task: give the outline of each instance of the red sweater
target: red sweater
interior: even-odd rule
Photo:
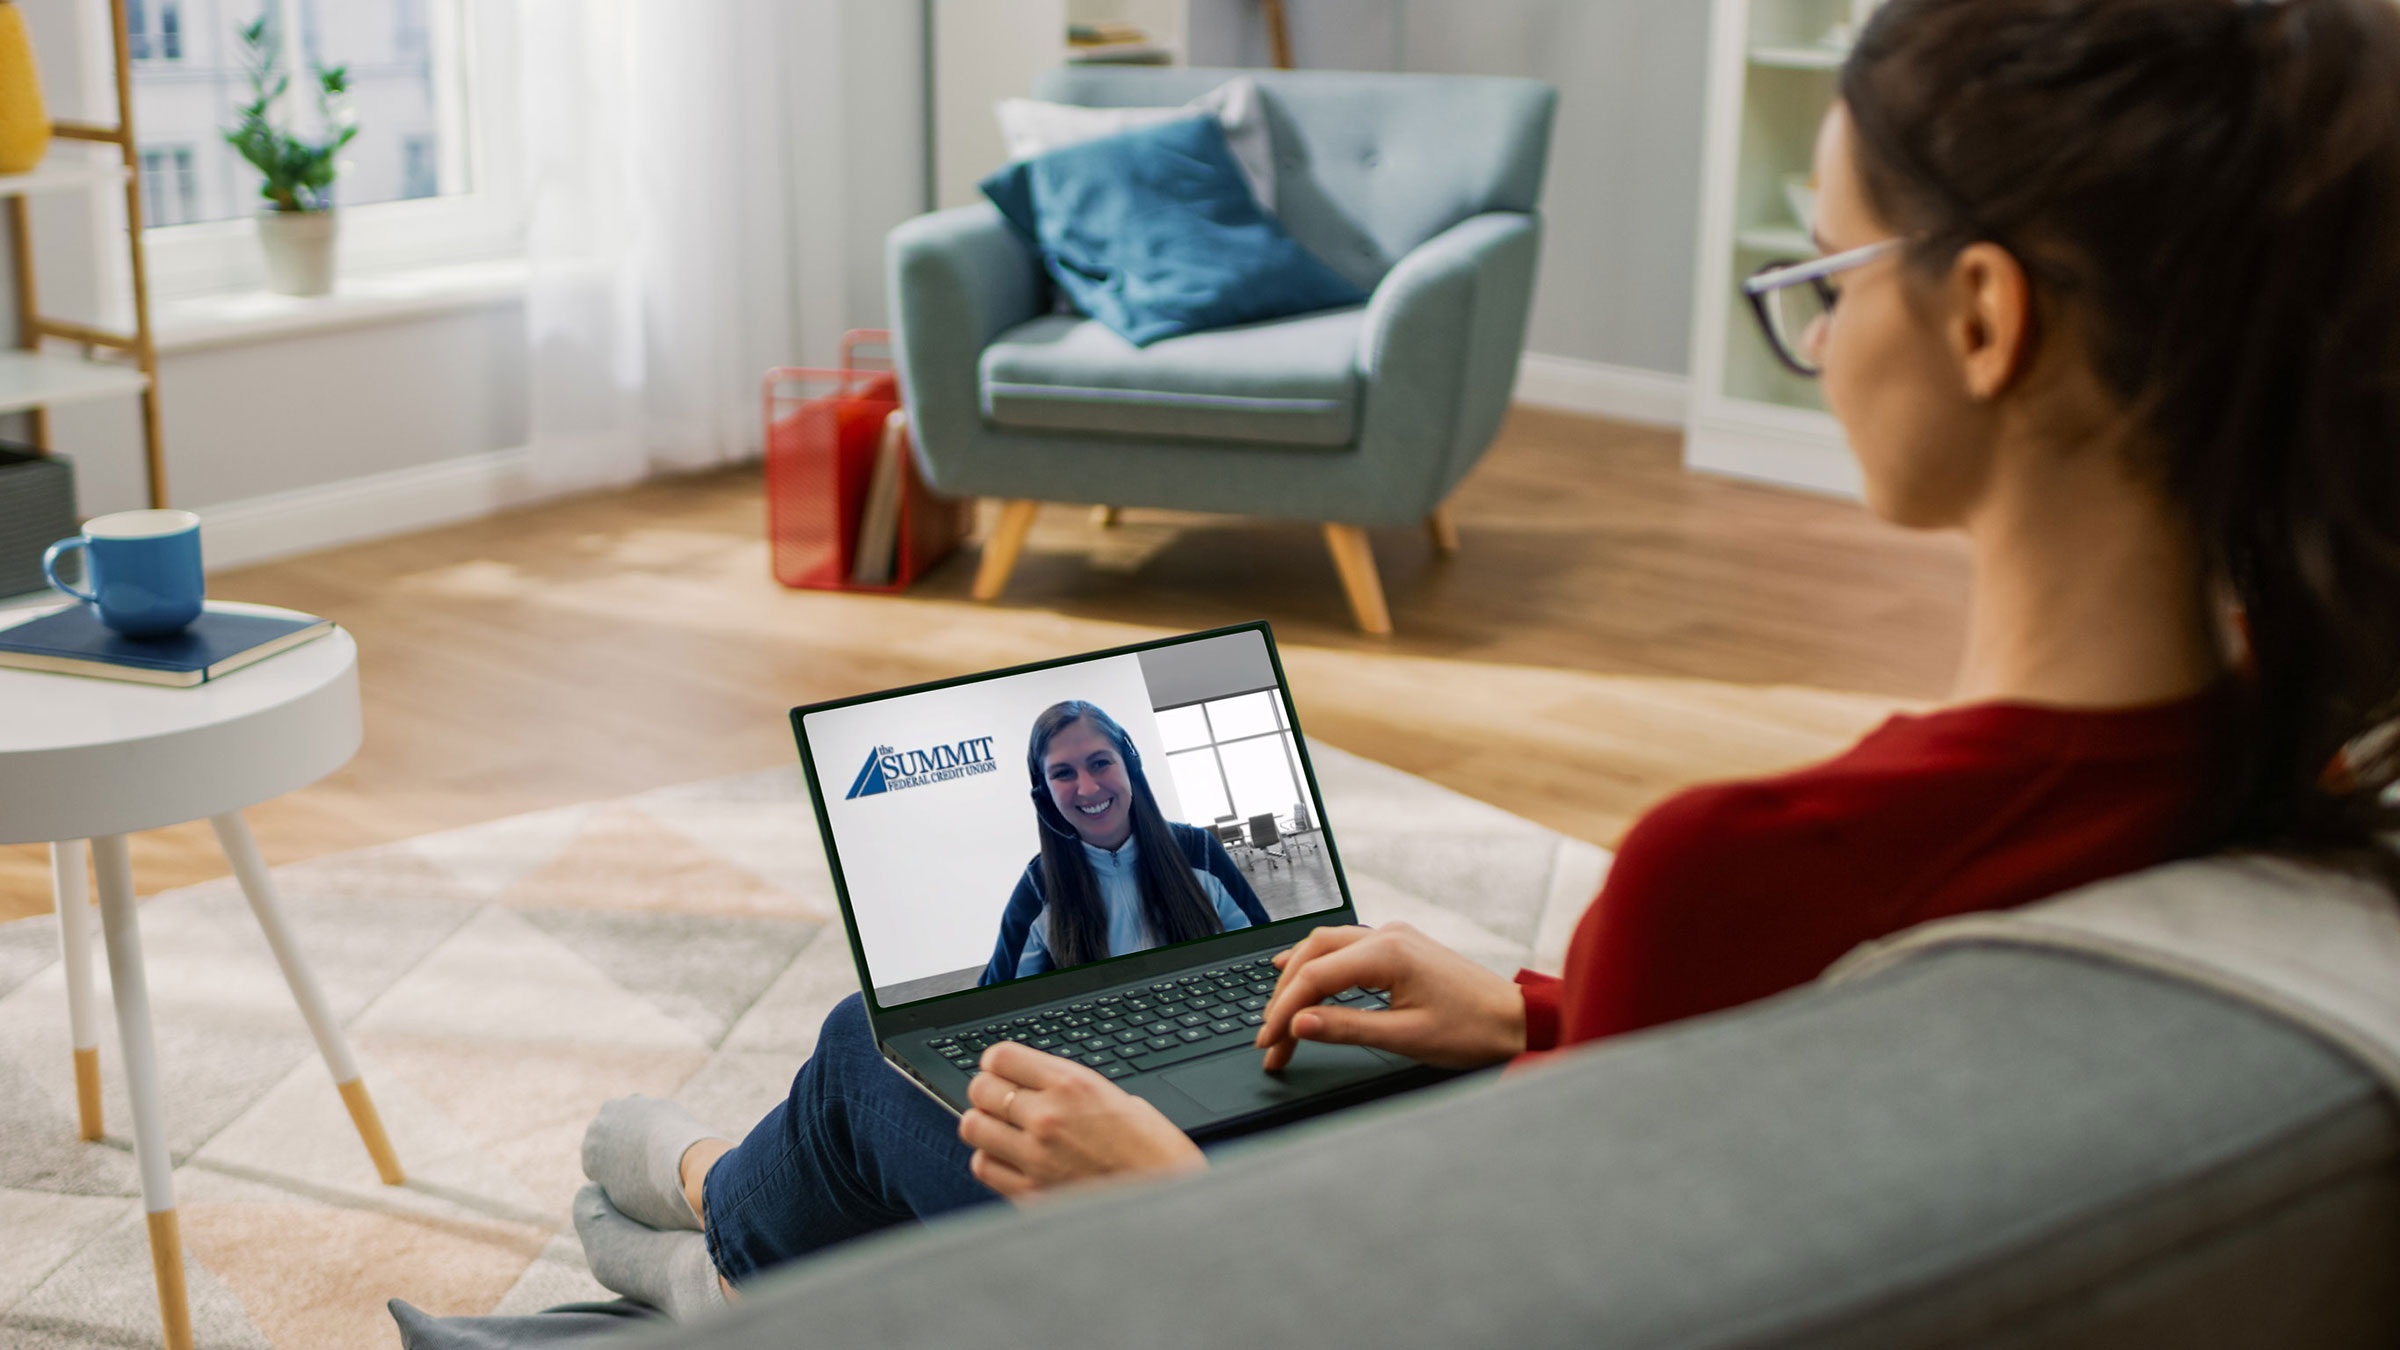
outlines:
[[[2235,707],[2229,682],[2194,698],[2129,710],[2071,710],[2022,704],[1982,704],[1890,719],[1834,761],[1778,777],[1696,788],[1669,799],[1644,816],[1624,839],[1603,890],[1575,929],[1562,978],[1522,972],[1530,1052],[1556,1048],[1746,1003],[1809,982],[1855,945],[1935,918],[2013,906],[2202,850],[2209,845],[2220,750]]]

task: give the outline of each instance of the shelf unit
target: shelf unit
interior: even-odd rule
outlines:
[[[117,113],[115,125],[53,120],[53,145],[45,161],[27,174],[0,176],[0,209],[7,223],[17,312],[18,350],[0,352],[0,413],[29,412],[33,447],[47,454],[51,446],[48,409],[85,400],[133,395],[140,401],[149,505],[158,508],[168,504],[156,380],[156,348],[150,320],[125,0],[109,0]],[[123,191],[134,328],[128,333],[44,316],[39,304],[29,197],[41,193],[91,190],[115,185]],[[48,342],[68,343],[81,351],[74,354],[47,349]]]
[[[1838,71],[1847,54],[1844,29],[1855,33],[1877,0],[1715,0],[1710,51],[1700,244],[1693,315],[1692,390],[1686,428],[1686,467],[1853,497],[1861,492],[1859,472],[1816,384],[1785,371],[1758,332],[1739,282],[1769,260],[1812,257],[1816,248],[1789,201],[1786,181],[1807,179],[1817,126],[1833,99]]]

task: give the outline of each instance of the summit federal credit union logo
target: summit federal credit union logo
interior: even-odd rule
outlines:
[[[991,751],[995,738],[987,736],[917,750],[899,751],[887,745],[873,748],[844,798],[852,799],[963,778],[998,771]]]

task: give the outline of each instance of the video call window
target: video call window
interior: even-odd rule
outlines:
[[[878,1004],[887,1008],[1342,907],[1344,901],[1263,635],[1241,632],[807,711],[802,722],[845,896]]]

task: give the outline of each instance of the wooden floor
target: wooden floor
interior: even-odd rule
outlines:
[[[1649,800],[1690,782],[1787,766],[1830,753],[1896,706],[1944,693],[1963,629],[1965,554],[1956,540],[1907,535],[1844,503],[1686,475],[1675,434],[1525,409],[1452,500],[1464,552],[1438,560],[1419,529],[1374,532],[1397,635],[1375,640],[1355,633],[1318,530],[1307,525],[1136,512],[1105,530],[1083,508],[1045,507],[1003,601],[983,606],[966,599],[975,556],[962,551],[905,598],[783,591],[768,575],[756,468],[674,479],[212,577],[213,595],[296,607],[338,619],[359,642],[368,739],[357,759],[333,778],[248,813],[269,861],[280,863],[530,810],[791,762],[786,709],[798,703],[1238,620],[1273,621],[1307,732],[1584,838],[1610,843]],[[226,873],[204,824],[136,836],[136,882],[144,894]],[[43,852],[0,848],[0,920],[49,908]]]

